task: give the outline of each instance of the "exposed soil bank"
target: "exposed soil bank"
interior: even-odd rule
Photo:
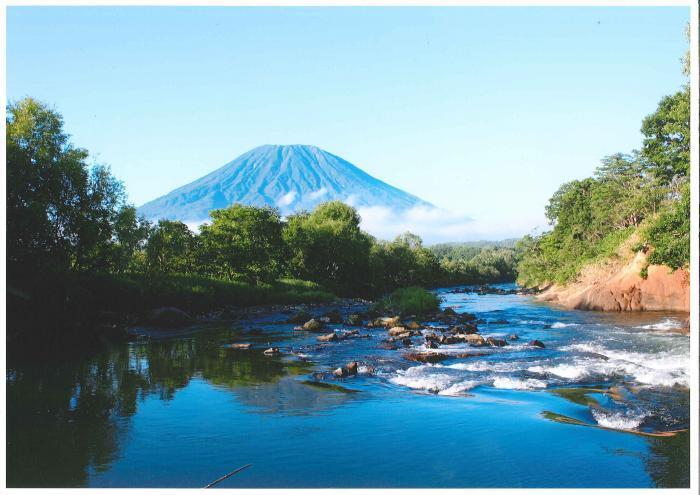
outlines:
[[[649,275],[643,279],[640,273],[647,263],[647,254],[640,252],[627,261],[614,261],[601,265],[592,265],[586,268],[576,282],[563,286],[554,285],[545,289],[536,299],[558,304],[573,309],[609,311],[653,311],[657,310],[690,312],[690,278],[687,270],[680,269],[673,272],[667,266],[649,265],[647,269]]]

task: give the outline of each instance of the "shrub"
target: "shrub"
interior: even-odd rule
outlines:
[[[435,311],[439,308],[440,300],[435,294],[419,287],[407,287],[396,290],[378,302],[375,308],[381,311],[392,310],[402,314],[423,314]]]

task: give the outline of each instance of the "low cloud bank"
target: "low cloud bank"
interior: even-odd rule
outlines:
[[[486,222],[474,219],[467,215],[435,207],[419,206],[406,210],[398,211],[385,207],[359,207],[358,211],[362,218],[362,228],[377,238],[391,240],[397,235],[407,231],[420,235],[426,244],[482,240],[499,240],[509,237],[520,237],[521,226],[515,226],[510,222],[504,222],[492,221]]]

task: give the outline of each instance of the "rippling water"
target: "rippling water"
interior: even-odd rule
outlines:
[[[530,296],[440,292],[446,306],[478,316],[481,335],[515,339],[504,347],[473,348],[461,343],[435,349],[452,357],[437,364],[420,364],[404,359],[407,350],[429,351],[417,337],[410,348],[386,349],[386,330],[360,328],[360,336],[336,342],[318,343],[314,334],[292,330],[284,314],[262,315],[230,324],[218,324],[187,335],[119,346],[94,358],[68,363],[10,367],[7,376],[7,469],[9,486],[163,486],[200,487],[248,462],[254,466],[220,484],[224,487],[619,487],[687,486],[689,477],[689,336],[678,331],[687,315],[658,313],[620,314],[569,311],[534,302]],[[358,377],[334,378],[329,371],[354,359],[361,363]],[[236,352],[225,345],[237,342],[253,342],[254,350]],[[283,356],[267,357],[260,352],[270,344],[282,348]],[[533,338],[545,343],[544,350],[527,345]]]

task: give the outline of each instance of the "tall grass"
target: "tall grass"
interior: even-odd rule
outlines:
[[[376,303],[375,309],[382,311],[393,311],[405,315],[419,315],[429,313],[435,311],[439,308],[440,300],[435,294],[419,287],[407,287],[396,290]]]

